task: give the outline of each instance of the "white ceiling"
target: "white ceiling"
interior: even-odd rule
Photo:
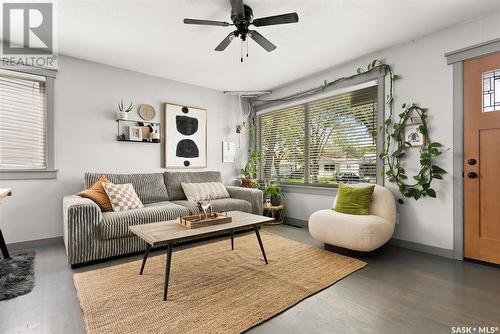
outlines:
[[[229,21],[230,5],[228,0],[113,1],[80,1],[60,0],[56,6],[60,53],[114,66],[219,90],[255,90],[272,89],[289,82],[375,51],[428,34],[432,32],[500,9],[500,0],[422,0],[418,1],[392,0],[340,0],[324,1],[314,0],[292,1],[246,0],[245,4],[252,6],[255,18],[297,11],[300,23],[256,28],[263,35],[279,47],[269,54],[251,40],[249,47],[249,57],[244,63],[240,63],[240,42],[235,39],[225,52],[217,52],[213,50],[234,27],[221,27],[184,25],[182,21],[184,17]]]

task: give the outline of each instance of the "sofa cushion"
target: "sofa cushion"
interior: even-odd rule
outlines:
[[[184,192],[187,200],[195,202],[201,201],[205,201],[210,199],[229,198],[229,194],[226,189],[222,183],[212,182],[207,182],[205,183],[181,183]]]
[[[252,213],[252,209],[251,204],[247,201],[239,199],[231,198],[226,198],[222,199],[215,199],[210,201],[213,206],[213,210],[217,212],[223,212],[236,210],[245,212]],[[196,214],[199,212],[195,202],[193,202],[186,200],[179,200],[177,201],[172,201],[172,203],[180,205],[189,209],[191,214]]]
[[[88,172],[84,175],[85,183],[85,187],[87,188],[98,180],[101,175],[105,175],[110,182],[117,184],[132,183],[135,190],[142,203],[145,204],[163,201],[168,201],[169,199],[168,193],[165,185],[163,173],[150,173],[128,174],[100,173]]]
[[[114,184],[110,182],[107,182],[102,184],[105,191],[108,196],[114,211],[125,211],[133,209],[141,208],[144,206],[143,204],[137,195],[133,186],[131,183],[121,184]]]
[[[341,213],[355,215],[368,215],[373,193],[375,186],[374,184],[363,184],[350,186],[343,183],[339,183],[338,194],[337,192],[335,203],[333,210]]]
[[[165,183],[168,194],[170,200],[185,200],[186,197],[182,188],[181,183],[193,183],[216,182],[222,182],[220,172],[216,171],[190,172],[168,172],[168,171],[164,173]]]
[[[102,212],[106,212],[113,211],[112,205],[107,194],[104,189],[103,183],[108,182],[107,178],[103,175],[88,189],[80,192],[77,195],[81,197],[90,199],[98,205]]]
[[[160,202],[147,204],[144,208],[131,210],[120,212],[106,212],[102,214],[103,218],[99,225],[100,233],[99,238],[105,240],[124,237],[132,235],[127,226],[144,224],[170,220],[176,219],[178,217],[187,215],[191,212],[187,208],[167,201],[164,202]]]
[[[144,204],[146,204],[164,201],[168,201],[169,199],[168,193],[164,182],[163,173],[144,173],[142,174],[130,174],[130,181],[133,185],[139,197]]]

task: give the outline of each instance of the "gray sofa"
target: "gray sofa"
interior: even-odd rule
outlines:
[[[120,212],[101,212],[100,207],[91,200],[74,195],[65,196],[63,200],[64,230],[64,240],[69,264],[73,266],[121,255],[133,253],[144,250],[145,246],[144,242],[129,232],[128,226],[170,220],[185,215],[199,213],[195,203],[187,201],[181,186],[181,182],[189,183],[206,182],[221,182],[221,176],[219,172],[206,171],[204,172],[175,172],[135,174],[85,173],[84,180],[84,185],[87,189],[102,175],[106,175],[110,181],[117,184],[132,183],[139,197],[144,204],[144,208]],[[263,193],[259,190],[230,186],[225,186],[231,198],[211,200],[216,211],[224,211],[237,210],[258,214],[262,214]]]

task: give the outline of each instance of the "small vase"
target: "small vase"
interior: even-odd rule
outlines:
[[[117,119],[122,120],[128,120],[128,113],[124,111],[117,111]]]

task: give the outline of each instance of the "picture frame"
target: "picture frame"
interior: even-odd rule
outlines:
[[[164,105],[165,151],[165,168],[185,169],[192,168],[206,168],[207,164],[207,110],[205,109],[191,106],[167,102]]]
[[[222,162],[225,163],[235,163],[236,161],[236,146],[235,142],[222,141]]]
[[[421,133],[419,127],[423,124],[419,123],[411,123],[413,124],[407,124],[405,127],[404,136],[404,140],[405,144],[406,142],[410,143],[411,147],[420,147],[424,145],[425,143],[425,136]]]
[[[143,138],[142,133],[142,127],[140,126],[129,126],[129,140],[132,141],[138,141],[138,142],[142,141]]]

